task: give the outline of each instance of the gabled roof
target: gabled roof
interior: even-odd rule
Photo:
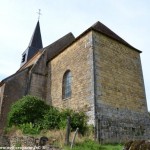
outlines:
[[[99,32],[115,40],[116,40],[121,43],[137,51],[141,53],[141,51],[135,48],[128,43],[120,37],[106,26],[100,22],[98,21],[89,28],[81,34],[75,39],[77,39],[83,36],[83,35],[91,30],[93,30],[97,32]]]
[[[48,61],[50,60],[59,54],[67,47],[72,44],[75,40],[75,38],[73,34],[72,33],[68,33],[68,34],[64,36],[48,46],[44,48],[47,52],[47,55]]]
[[[77,37],[75,39],[72,33],[70,33],[66,35],[60,39],[50,45],[45,48],[48,52],[48,61],[49,61],[58,55],[62,52],[68,47],[75,42],[80,38],[90,31],[95,30],[93,31],[99,32],[119,42],[127,46],[140,53],[141,53],[141,51],[135,48],[128,43],[124,40],[111,30],[103,24],[102,23],[98,21],[99,22],[97,22]]]

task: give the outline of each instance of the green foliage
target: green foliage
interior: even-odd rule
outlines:
[[[8,115],[8,126],[17,125],[27,123],[36,123],[37,120],[42,119],[44,114],[45,114],[46,110],[48,110],[49,106],[46,104],[45,104],[43,100],[39,98],[34,96],[28,96],[30,95],[26,96],[25,96],[21,99],[16,102],[12,105],[11,110]]]
[[[62,111],[60,115],[61,116],[60,119],[60,128],[65,128],[66,126],[66,120],[67,116],[70,116],[71,118],[71,124],[70,124],[73,132],[74,131],[75,131],[77,127],[79,128],[79,132],[83,134],[85,132],[87,125],[87,119],[86,115],[82,112],[73,112],[75,111],[68,109],[66,109]]]
[[[88,140],[90,139],[86,140],[83,142],[75,144],[73,148],[71,149],[74,150],[122,150],[123,148],[123,146],[118,144],[119,145],[101,145],[96,142],[92,140]],[[65,150],[69,150],[70,148],[71,147],[66,147]]]
[[[21,124],[20,126],[19,126],[23,133],[26,134],[30,134],[34,135],[35,134],[39,134],[41,130],[39,129],[41,129],[39,125],[35,125],[30,122],[30,123]]]
[[[87,150],[106,150],[103,148],[101,148],[100,144],[97,143],[91,140],[86,140],[82,143],[80,143],[74,146],[73,150],[82,150],[80,149]]]
[[[57,109],[51,106],[47,112],[45,113],[42,124],[41,125],[43,129],[58,129],[59,128],[60,118],[60,111]]]
[[[79,132],[82,133],[84,133],[86,129],[87,123],[86,125],[87,119],[87,118],[85,114],[81,112],[79,113],[69,109],[65,109],[61,111],[60,111],[57,109],[51,106],[49,110],[45,113],[44,118],[42,122],[41,127],[44,129],[64,129],[66,127],[67,117],[68,116],[72,117],[71,118],[71,125],[70,123],[72,131],[75,131],[77,127],[79,128]]]
[[[112,145],[110,144],[108,145],[103,145],[100,147],[104,150],[123,150],[123,146],[119,144]]]
[[[72,131],[76,130],[77,126],[79,128],[79,132],[82,133],[84,133],[86,129],[87,124],[87,119],[86,115],[82,112],[74,112],[73,110],[67,109],[61,111],[56,108],[55,108],[44,103],[44,100],[34,96],[28,96],[30,95],[26,96],[25,96],[12,105],[11,109],[8,115],[8,127],[17,126],[19,126],[23,133],[28,134],[35,134],[39,133],[41,129],[61,129],[66,127],[67,116],[70,116],[71,118],[71,127]]]

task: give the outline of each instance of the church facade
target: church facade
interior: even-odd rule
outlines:
[[[44,98],[47,104],[60,108],[69,108],[75,111],[83,111],[87,114],[89,119],[88,123],[94,125],[97,139],[104,142],[120,142],[132,139],[145,139],[149,138],[150,132],[149,128],[150,124],[150,120],[148,114],[144,85],[140,55],[141,51],[140,51],[129,44],[103,24],[99,22],[97,22],[77,37],[76,39],[71,32],[43,49],[39,23],[38,22],[28,47],[22,56],[21,66],[16,73],[0,82],[0,129],[2,130],[6,124],[6,118],[12,104],[21,97],[28,94]]]

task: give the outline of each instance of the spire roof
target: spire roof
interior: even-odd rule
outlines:
[[[40,26],[39,21],[39,19],[37,23],[34,31],[29,44],[27,50],[28,52],[27,57],[27,61],[29,61],[39,50],[40,49],[44,48],[43,47],[41,35]]]
[[[31,39],[28,47],[32,47],[38,49],[44,48],[43,47],[41,35],[40,29],[39,20],[38,20],[37,24]]]
[[[38,20],[34,31],[29,44],[26,50],[23,52],[22,57],[21,66],[22,66],[32,58],[39,50],[43,48],[42,40],[41,35],[39,20]]]

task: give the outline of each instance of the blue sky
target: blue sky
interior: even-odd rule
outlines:
[[[85,0],[53,0],[55,1],[47,0],[5,0],[1,1],[0,8],[0,74],[0,80],[14,73],[19,68],[21,60],[21,56],[24,51],[28,45],[37,21],[38,16],[36,12],[40,9],[42,14],[40,20],[41,31],[42,33],[43,45],[46,46],[68,33],[71,32],[76,36],[80,34],[85,30],[96,22],[100,21],[116,33],[133,46],[142,51],[141,57],[144,79],[147,98],[148,106],[150,111],[150,73],[149,69],[150,63],[150,10],[150,0],[93,0],[89,1]]]

